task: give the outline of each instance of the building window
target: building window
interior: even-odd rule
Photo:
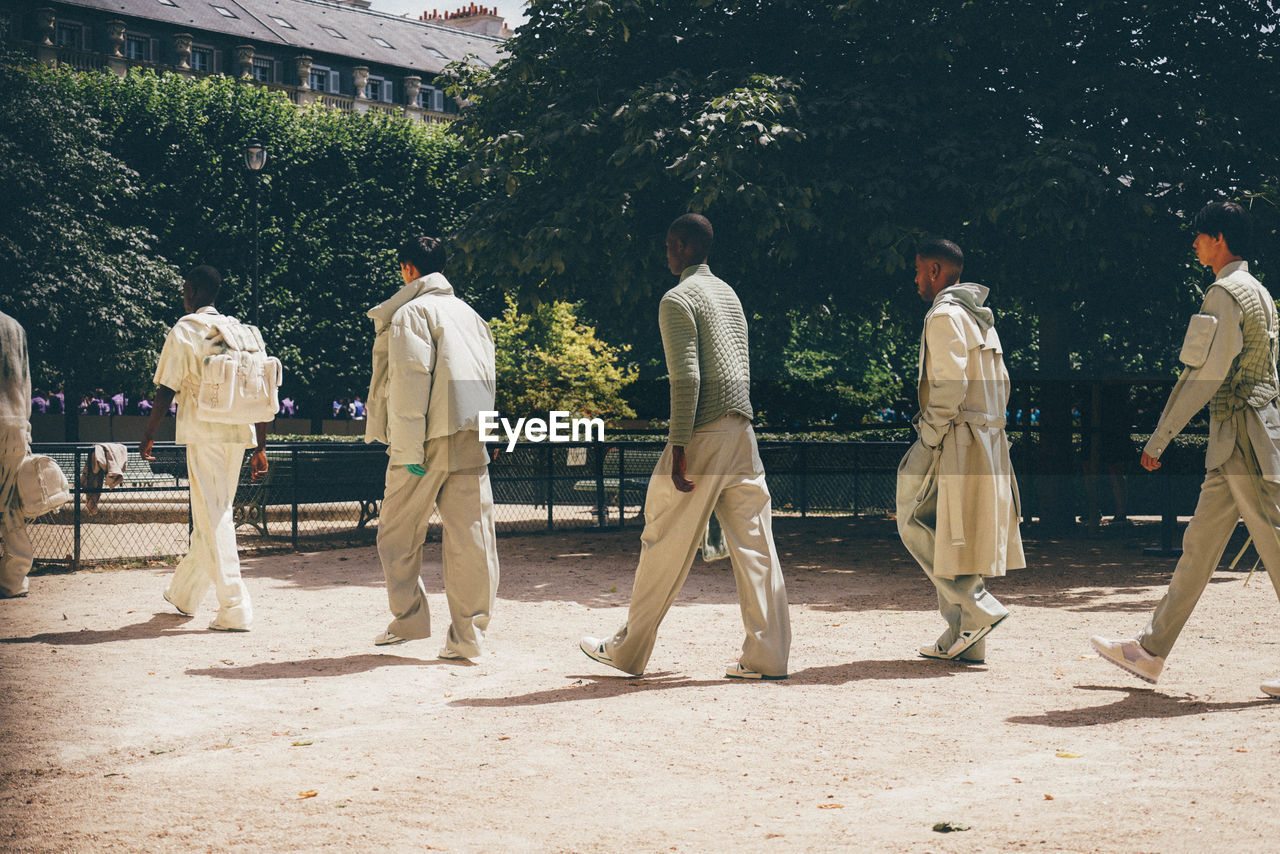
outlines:
[[[436,48],[430,46],[424,45],[423,47],[431,54],[436,57],[443,60],[447,60],[447,56],[441,51]]]
[[[57,46],[79,50],[83,49],[82,35],[83,31],[80,24],[59,23],[56,28],[55,41]]]
[[[388,42],[381,38],[376,36],[371,36],[371,39],[377,44],[382,47],[390,49],[395,49]]]
[[[177,8],[177,3],[172,0],[157,0],[158,4]]]
[[[130,59],[140,61],[150,61],[150,39],[144,36],[126,35],[126,56]]]
[[[321,29],[332,37],[345,40],[345,36],[335,29],[327,26],[322,26]]]
[[[325,92],[329,90],[329,69],[312,65],[307,83],[312,91]]]
[[[296,29],[290,22],[282,18],[274,16],[269,16],[273,22],[284,28],[291,29]]]
[[[384,81],[379,78],[371,77],[367,80],[366,93],[367,100],[382,101],[382,87]]]
[[[192,70],[206,72],[212,72],[213,68],[213,63],[212,50],[207,48],[193,48],[191,54],[190,63]]]
[[[211,4],[214,9],[222,16],[228,18],[238,18],[232,11],[225,7]]]
[[[254,56],[252,64],[252,74],[254,79],[259,82],[268,83],[274,82],[274,60],[269,58]]]
[[[417,104],[420,108],[430,110],[437,112],[444,112],[444,92],[433,87],[424,86],[419,92]]]

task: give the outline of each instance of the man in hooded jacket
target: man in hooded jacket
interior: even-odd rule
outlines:
[[[4,552],[0,558],[0,598],[14,598],[28,595],[27,575],[33,564],[34,551],[21,510],[16,488],[18,469],[28,453],[31,435],[29,415],[31,410],[31,384],[25,332],[19,322],[0,312],[0,545]]]
[[[373,642],[384,646],[431,636],[430,620],[421,571],[423,547],[431,514],[438,506],[443,524],[442,547],[443,580],[452,622],[439,657],[456,660],[478,658],[485,650],[485,634],[494,604],[499,576],[492,494],[488,474],[488,454],[479,437],[479,412],[493,410],[496,382],[494,342],[486,322],[458,297],[442,272],[447,256],[438,238],[416,237],[401,246],[398,256],[405,287],[367,313],[375,325],[372,380],[367,400],[365,442],[385,442],[389,458],[376,542],[394,620]]]
[[[920,411],[914,422],[919,436],[898,467],[897,522],[902,541],[936,587],[940,613],[948,625],[936,642],[919,650],[924,657],[978,663],[985,659],[985,636],[1009,614],[987,589],[982,579],[1026,566],[1019,529],[1020,509],[1004,426],[1010,386],[992,311],[984,305],[988,288],[958,281],[965,261],[961,248],[950,240],[932,239],[921,244],[916,259],[917,292],[931,307],[925,317],[918,370]]]

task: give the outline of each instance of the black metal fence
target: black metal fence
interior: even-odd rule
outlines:
[[[241,550],[292,549],[373,543],[376,533],[387,459],[382,446],[329,443],[268,444],[269,473],[260,483],[250,482],[246,456],[233,508]],[[33,450],[56,458],[75,487],[72,502],[34,522],[30,528],[38,560],[71,564],[116,562],[181,555],[189,549],[189,489],[184,448],[171,445],[156,446],[154,462],[142,461],[131,448],[122,485],[105,491],[87,488],[80,477],[95,446],[88,443],[36,445]],[[521,443],[508,453],[505,446],[491,445],[490,474],[499,533],[639,526],[649,477],[664,447],[662,441],[616,441],[601,443]],[[896,469],[910,442],[904,441],[763,442],[759,443],[776,515],[848,515],[888,513],[894,510]],[[1087,505],[1109,511],[1110,495],[1104,475],[1090,475],[1080,464],[1072,476],[1043,476],[1038,438],[1034,431],[1014,431],[1013,458],[1022,493],[1024,518],[1033,517],[1045,490],[1062,490],[1081,515]],[[1138,443],[1134,443],[1128,502],[1130,515],[1166,515],[1191,511],[1202,474],[1200,454],[1169,449],[1159,476],[1137,472]],[[429,536],[439,537],[439,516],[431,520]]]
[[[156,445],[154,462],[143,461],[131,447],[122,484],[112,489],[89,489],[81,476],[95,446],[84,443],[35,445],[32,450],[57,459],[73,486],[73,500],[58,511],[35,520],[30,528],[38,560],[72,564],[114,562],[182,555],[189,547],[190,515],[185,450],[179,446]],[[236,494],[234,512],[240,549],[299,549],[322,544],[369,544],[375,539],[387,460],[382,446],[329,443],[268,444],[269,472],[259,484],[250,481],[246,456]],[[508,452],[504,446],[491,446],[490,474],[499,532],[626,527],[639,524],[649,477],[664,447],[661,441],[621,441],[602,443],[523,443]],[[895,469],[907,443],[887,442],[798,442],[760,444],[776,511],[783,514],[887,512],[893,508]],[[432,517],[431,536],[439,535],[439,517]]]

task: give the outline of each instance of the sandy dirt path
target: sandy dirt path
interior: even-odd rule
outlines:
[[[1243,573],[1216,574],[1155,690],[1095,658],[1086,641],[1091,634],[1130,634],[1140,628],[1167,582],[1172,560],[1143,557],[1136,540],[1028,541],[1029,568],[991,585],[1013,614],[990,639],[986,666],[950,665],[915,656],[941,629],[930,587],[885,520],[779,519],[774,526],[785,557],[795,639],[788,682],[745,685],[722,678],[742,639],[735,592],[727,564],[699,564],[665,623],[645,679],[625,678],[581,655],[578,636],[612,631],[623,621],[638,544],[638,531],[510,537],[500,541],[503,576],[488,655],[471,665],[435,660],[446,615],[436,543],[424,568],[438,638],[382,649],[370,644],[389,617],[373,548],[250,558],[244,563],[258,613],[253,633],[209,633],[212,598],[193,620],[174,615],[159,598],[168,569],[105,570],[32,578],[30,598],[0,602],[0,848],[9,851],[933,851],[1259,852],[1279,846],[1280,703],[1262,697],[1257,683],[1280,674],[1279,605],[1264,574],[1243,588]],[[946,820],[971,829],[942,835],[931,828]]]

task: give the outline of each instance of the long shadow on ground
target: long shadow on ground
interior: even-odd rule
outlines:
[[[240,667],[212,667],[186,670],[184,674],[192,676],[205,676],[222,679],[244,680],[289,679],[340,676],[366,672],[382,667],[395,666],[475,666],[468,662],[446,662],[442,660],[428,660],[381,654],[361,654],[344,657],[330,657],[277,662],[266,662]]]
[[[1091,691],[1124,692],[1126,696],[1109,704],[1048,711],[1042,714],[1013,716],[1006,719],[1008,723],[1053,727],[1081,727],[1139,719],[1165,719],[1193,715],[1240,711],[1268,705],[1277,705],[1277,700],[1268,698],[1244,701],[1208,702],[1184,696],[1170,696],[1149,688],[1118,688],[1113,686],[1079,685],[1078,690]]]

